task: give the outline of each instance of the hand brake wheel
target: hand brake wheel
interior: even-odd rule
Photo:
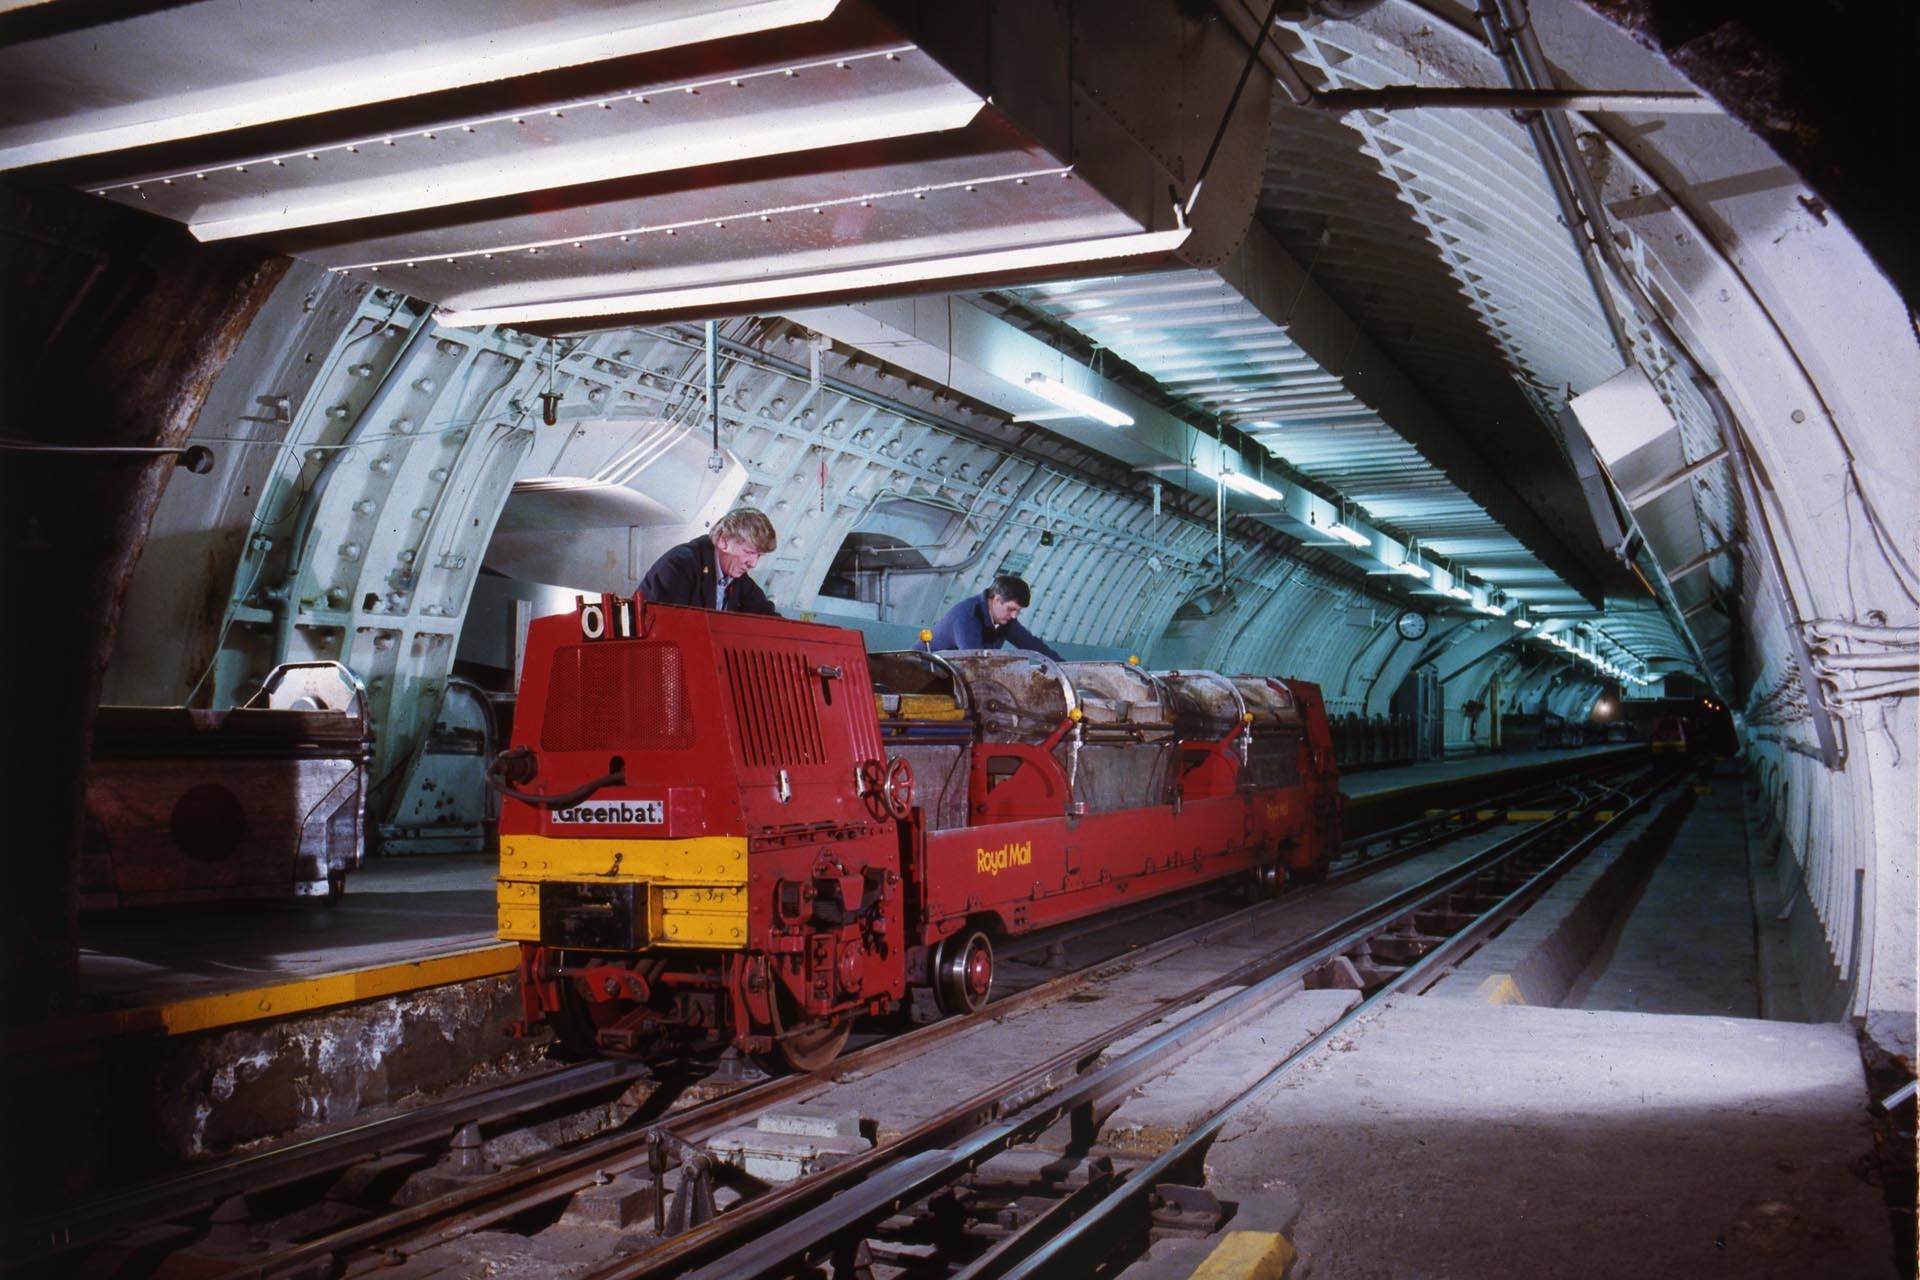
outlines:
[[[897,819],[907,818],[913,804],[914,792],[913,770],[909,761],[904,758],[893,758],[887,767],[883,794],[888,811]]]

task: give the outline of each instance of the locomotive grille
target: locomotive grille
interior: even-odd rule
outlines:
[[[750,767],[822,763],[825,759],[815,695],[815,677],[805,659],[799,654],[730,649],[725,651],[725,662],[741,736],[743,763]]]
[[[542,749],[549,751],[677,749],[693,745],[693,720],[687,699],[679,646],[670,643],[634,641],[566,646],[555,652],[541,737]]]

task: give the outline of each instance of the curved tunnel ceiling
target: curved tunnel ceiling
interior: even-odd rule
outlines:
[[[105,22],[90,7],[52,3],[13,19],[0,63],[16,90],[0,126],[0,161],[183,221],[203,240],[245,237],[446,307],[441,320],[578,331],[695,314],[785,311],[814,299],[985,286],[1074,349],[1126,361],[1139,391],[1247,442],[1234,468],[1288,475],[1406,543],[1492,604],[1584,624],[1607,648],[1655,665],[1703,661],[1724,680],[1732,641],[1712,604],[1738,592],[1739,564],[1698,574],[1669,611],[1705,611],[1689,647],[1593,529],[1555,419],[1569,399],[1622,367],[1621,342],[1606,313],[1622,299],[1596,294],[1522,128],[1506,111],[1317,111],[1290,101],[1261,73],[1242,96],[1226,94],[1258,5],[1221,0],[1227,22],[1186,20],[1175,6],[1128,0],[1142,26],[996,9],[986,38],[974,17],[873,0],[680,0],[611,9],[579,1],[450,22],[440,6],[348,3],[319,31],[295,4],[270,0],[238,11],[211,2],[136,6]],[[1388,4],[1361,21],[1293,21],[1262,54],[1319,92],[1498,82],[1499,68],[1459,10]],[[1661,385],[1678,416],[1683,462],[1710,450],[1708,412],[1680,383]],[[1743,514],[1723,488],[1677,518],[1736,534]],[[1137,38],[1143,31],[1179,41],[1181,75],[1166,75],[1168,46]],[[1633,87],[1684,95],[1688,86],[1670,72]],[[1610,116],[1658,128],[1657,114]]]

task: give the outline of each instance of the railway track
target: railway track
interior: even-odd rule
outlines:
[[[499,1131],[582,1104],[604,1107],[642,1074],[633,1066],[600,1062],[125,1193],[16,1236],[9,1270],[22,1275],[64,1275],[88,1250],[136,1275],[167,1258],[241,1276],[462,1274],[460,1257],[484,1257],[504,1240],[570,1232],[584,1241],[570,1265],[535,1260],[525,1273],[624,1276],[785,1274],[816,1261],[853,1267],[876,1256],[905,1271],[1026,1274],[1064,1249],[1083,1257],[1082,1237],[1113,1195],[1132,1205],[1168,1179],[1160,1161],[1138,1167],[1079,1154],[1113,1100],[1248,1017],[1311,985],[1354,988],[1371,1001],[1431,971],[1504,910],[1580,836],[1607,830],[1586,816],[1601,804],[1627,812],[1612,784],[1586,779],[1550,801],[1565,816],[1505,837],[1490,818],[1443,819],[1306,892],[1253,906],[999,1000],[977,1015],[930,1024],[836,1061],[831,1080],[785,1076],[667,1111],[665,1086],[606,1131],[505,1167]],[[801,1103],[828,1114],[857,1095],[874,1146],[784,1185],[761,1186],[718,1161],[707,1146],[754,1117]],[[956,1103],[913,1102],[910,1078],[929,1062],[1005,1062]],[[943,1220],[979,1248],[914,1242]],[[380,1184],[413,1188],[407,1203],[365,1207]],[[1020,1151],[1054,1129],[1052,1143],[1068,1154]],[[885,1242],[889,1220],[905,1243]]]

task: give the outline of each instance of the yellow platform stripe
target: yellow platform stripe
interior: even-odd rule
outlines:
[[[1605,809],[1595,810],[1594,817],[1595,823],[1603,823],[1611,821],[1617,816],[1615,810]]]
[[[159,1022],[167,1033],[175,1035],[331,1008],[373,998],[511,973],[518,967],[519,946],[511,944],[495,944],[472,950],[410,962],[325,975],[245,990],[168,1002],[158,1007]]]
[[[1509,810],[1506,815],[1506,820],[1510,822],[1528,822],[1549,821],[1559,816],[1558,811],[1544,810]]]
[[[1510,974],[1498,973],[1489,976],[1483,980],[1476,993],[1485,1003],[1500,1005],[1526,1005],[1526,1001]]]
[[[1212,1251],[1191,1274],[1194,1280],[1285,1280],[1295,1256],[1295,1249],[1285,1235],[1275,1232],[1231,1231],[1226,1233]]]

